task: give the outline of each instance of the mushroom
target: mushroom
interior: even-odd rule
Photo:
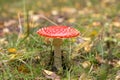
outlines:
[[[79,31],[71,27],[63,26],[47,26],[49,27],[45,27],[38,30],[37,33],[42,36],[48,37],[49,38],[53,38],[53,42],[52,43],[54,47],[54,64],[53,64],[55,68],[59,71],[63,70],[62,66],[61,53],[60,47],[62,44],[62,39],[65,38],[70,38],[78,36],[80,34]]]

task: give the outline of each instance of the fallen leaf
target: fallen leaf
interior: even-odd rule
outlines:
[[[120,60],[116,62],[116,67],[120,67]]]
[[[83,42],[85,43],[78,44],[74,50],[76,51],[80,50],[80,49],[85,47],[86,45],[87,47],[90,42],[88,41]]]
[[[86,39],[85,38],[77,37],[77,39],[73,41],[76,41],[77,44],[81,44],[81,43],[85,42]],[[74,38],[73,37],[73,39],[74,39]]]
[[[4,22],[1,22],[0,20],[0,29],[4,28]]]
[[[86,52],[90,52],[93,45],[94,44],[90,43],[84,47],[84,49]]]
[[[67,22],[71,23],[75,23],[76,19],[75,18],[71,18],[67,20],[69,21]]]
[[[96,18],[100,18],[101,16],[101,14],[95,13],[91,15],[93,16],[92,17]]]
[[[4,45],[8,44],[8,41],[6,41],[6,38],[1,38],[0,41],[1,46],[3,44]]]
[[[92,23],[93,24],[91,25],[96,27],[101,25],[101,23],[96,21]]]
[[[90,37],[94,37],[99,33],[95,30],[94,30],[90,33]]]
[[[115,80],[120,80],[120,70],[118,70],[116,74]]]
[[[112,22],[113,26],[118,27],[120,27],[120,22],[118,21],[114,21],[116,22]]]
[[[9,48],[8,51],[10,53],[16,53],[18,51],[14,48]]]
[[[20,72],[27,73],[31,72],[30,71],[28,67],[24,64],[20,64],[22,65],[18,66],[17,70]]]
[[[63,17],[59,17],[57,20],[58,23],[60,23],[64,22],[65,19]]]
[[[116,35],[116,38],[119,38],[120,40],[120,33],[116,33],[115,37]]]
[[[3,28],[3,33],[8,34],[10,33],[10,30],[7,28]]]
[[[58,15],[59,12],[57,10],[53,10],[52,9],[51,14],[55,16]]]
[[[31,20],[34,22],[38,21],[40,19],[41,15],[37,14],[39,15],[31,15]]]
[[[99,55],[96,55],[95,58],[100,64],[103,63],[107,62]]]
[[[43,70],[43,74],[44,74],[46,78],[54,80],[61,80],[60,77],[61,76],[59,76],[55,73],[51,71],[45,70]]]
[[[85,61],[82,63],[80,64],[85,68],[87,68],[91,66],[91,65],[90,61]]]
[[[61,9],[62,12],[70,14],[73,14],[77,12],[76,8],[64,7]]]
[[[83,39],[79,39],[75,44],[75,46],[72,54],[71,57],[73,60],[76,56],[80,55],[79,52],[80,49],[84,48],[90,44],[91,40],[90,38],[81,38]]]
[[[4,22],[4,26],[7,27],[8,27],[17,23],[17,21],[15,20],[11,20]]]

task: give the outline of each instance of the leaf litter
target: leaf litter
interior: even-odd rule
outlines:
[[[62,10],[54,9],[53,9],[47,12],[42,12],[45,14],[41,16],[41,13],[32,11],[32,15],[30,10],[29,14],[29,21],[30,28],[31,30],[37,28],[39,25],[41,28],[46,21],[47,20],[42,20],[45,19],[44,16],[51,20],[52,21],[58,24],[73,25],[77,26],[76,28],[80,29],[81,33],[88,32],[81,38],[76,38],[72,40],[74,45],[73,46],[73,51],[71,56],[72,58],[76,58],[83,55],[84,59],[80,59],[81,61],[76,62],[78,63],[85,69],[86,69],[93,65],[95,69],[92,69],[91,74],[92,76],[95,75],[99,76],[104,75],[103,76],[105,77],[107,73],[103,71],[103,74],[102,73],[102,71],[101,71],[100,75],[99,75],[99,71],[98,73],[94,73],[94,71],[100,67],[101,67],[100,70],[101,70],[106,70],[103,67],[102,69],[101,65],[106,64],[109,66],[110,64],[111,69],[115,69],[120,67],[120,62],[118,58],[114,57],[113,58],[109,60],[107,57],[107,53],[106,55],[107,50],[114,51],[112,56],[116,55],[114,54],[119,54],[119,49],[118,51],[117,47],[119,48],[119,39],[120,39],[119,30],[120,25],[119,20],[119,16],[112,14],[112,11],[110,15],[109,9],[111,6],[115,6],[117,0],[110,0],[112,1],[107,0],[103,0],[98,4],[97,2],[96,5],[99,4],[96,7],[91,4],[94,4],[90,1],[89,1],[85,4],[86,6],[84,7],[77,3],[75,3],[76,8],[72,7],[64,7],[60,9]],[[20,30],[18,26],[18,18],[12,19],[12,18],[4,21],[0,21],[0,45],[5,45],[9,45],[9,41],[5,37],[6,35],[10,35],[14,33],[16,33],[18,34]],[[19,49],[17,52],[16,48],[10,47],[10,50],[8,50],[8,55],[9,59],[14,61],[15,60],[19,59],[24,54],[20,55],[19,54]],[[60,76],[55,73],[55,72],[47,70],[44,69],[43,72],[46,78],[54,80],[60,80]],[[27,72],[27,67],[24,66],[26,65],[22,65],[18,66],[18,71],[23,72]],[[89,74],[84,73],[79,77],[79,80],[90,80],[86,77],[89,77]],[[22,14],[21,16],[20,14],[22,27],[23,29],[26,24],[24,20],[24,14]],[[105,49],[107,48],[105,45],[107,42],[111,45],[116,44],[116,48],[114,49],[111,47],[109,47],[109,49]],[[100,33],[99,32],[96,28],[101,29],[101,27],[105,27],[106,30],[104,34]],[[103,43],[102,45],[104,52],[104,56],[101,55],[102,49],[100,48],[101,46],[100,42],[102,41],[100,38],[102,34]],[[115,78],[115,80],[119,80],[120,79],[119,75],[119,71],[116,71]],[[2,66],[4,61],[4,63],[8,62],[7,60],[3,60],[0,62],[0,66]],[[7,51],[0,51],[1,55],[7,54]],[[52,43],[47,39],[46,38],[45,42],[50,45]],[[96,60],[96,62],[93,61],[85,58],[87,57],[91,59],[91,58]],[[91,28],[86,31],[86,27],[84,26],[88,26]],[[42,5],[41,2],[36,4],[39,6]],[[93,38],[98,38],[96,42],[95,42],[91,40],[96,40]],[[39,64],[44,64],[45,67],[46,65],[44,61]],[[7,16],[8,15],[4,13],[3,16]],[[73,23],[77,23],[81,25],[76,25]],[[116,16],[115,21],[114,18],[113,20],[114,16]],[[103,25],[107,23],[110,25]],[[101,7],[101,10],[99,10],[99,7]],[[109,34],[111,36],[106,36]],[[96,49],[96,46],[98,50],[94,50]],[[86,55],[90,55],[91,56],[86,56]],[[65,2],[68,0],[64,0]],[[76,73],[75,71],[72,72]],[[58,76],[58,79],[54,79],[57,78]],[[52,24],[51,21],[50,24]],[[1,49],[2,46],[0,46]],[[41,60],[41,59],[42,58],[38,59]],[[92,73],[93,71],[93,75],[92,75]],[[84,0],[83,3],[85,2]],[[93,56],[94,58],[91,57]],[[79,5],[79,9],[78,7]],[[82,21],[82,25],[81,23]],[[91,54],[92,52],[92,56]],[[1,57],[0,59],[1,61]],[[96,63],[97,61],[97,65]]]

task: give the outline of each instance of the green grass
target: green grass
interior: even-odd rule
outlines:
[[[116,25],[113,25],[113,22],[119,22],[119,17],[120,9],[119,11],[120,3],[120,2],[116,0],[113,2],[109,1],[108,3],[103,3],[102,1],[96,0],[88,0],[89,2],[81,0],[63,0],[66,2],[62,2],[61,0],[56,1],[52,0],[47,0],[45,3],[44,0],[39,1],[37,0],[31,1],[33,0],[25,0],[25,2],[22,0],[18,1],[14,0],[5,1],[7,0],[1,0],[0,3],[0,7],[1,7],[0,11],[1,13],[0,17],[1,21],[7,20],[16,19],[17,21],[17,14],[18,12],[25,13],[24,11],[28,10],[28,12],[32,11],[36,13],[38,13],[42,12],[46,16],[53,21],[57,21],[51,13],[52,10],[56,9],[61,12],[57,17],[62,14],[63,18],[68,18],[62,22],[61,25],[72,25],[81,32],[82,38],[91,38],[91,39],[90,43],[83,46],[83,45],[81,45],[85,43],[76,43],[77,39],[76,38],[72,39],[65,39],[62,46],[63,56],[66,58],[63,58],[65,68],[63,74],[57,74],[61,76],[62,80],[78,80],[81,76],[81,80],[83,78],[87,80],[89,79],[94,80],[105,80],[109,79],[114,80],[118,71],[119,69],[120,71],[120,64],[116,64],[120,59],[120,37],[115,35],[119,33],[120,33],[120,26],[116,28]],[[46,79],[44,75],[43,76],[43,71],[44,69],[49,70],[51,70],[53,62],[52,57],[53,59],[52,52],[52,45],[50,44],[46,44],[45,39],[44,37],[40,37],[40,36],[36,34],[36,32],[39,28],[50,25],[54,25],[52,23],[46,20],[42,19],[41,20],[36,27],[32,28],[30,26],[30,33],[28,37],[23,41],[22,42],[23,38],[18,39],[18,34],[14,33],[8,34],[5,36],[0,38],[0,40],[4,38],[6,38],[4,42],[0,42],[0,79],[9,80],[37,80],[36,78],[40,78],[38,80],[44,80]],[[64,7],[69,7],[76,8],[77,12],[71,15],[71,13],[65,13],[61,11]],[[8,49],[11,49],[9,48],[13,48],[17,50],[16,52],[10,53]],[[91,63],[89,65],[87,62],[87,67],[85,68],[82,64],[86,61]],[[68,20],[72,18],[76,20],[74,23],[69,23]],[[92,44],[92,46],[89,51],[85,51],[85,47],[89,48],[90,44]],[[30,22],[25,22],[25,24],[23,24],[23,27],[26,27],[26,24]],[[76,56],[72,59],[74,53]],[[84,42],[89,42],[89,39]],[[80,5],[76,4],[80,2]],[[81,14],[80,11],[84,11]],[[97,25],[97,22],[101,23]],[[45,4],[46,2],[46,5],[42,5]],[[7,43],[5,43],[6,40]],[[5,7],[8,6],[10,7]]]

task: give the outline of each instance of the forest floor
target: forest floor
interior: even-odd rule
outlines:
[[[13,0],[0,0],[0,80],[45,80],[49,79],[56,80],[120,80],[120,0],[55,0],[45,0],[47,1],[41,0],[17,0],[19,1]],[[40,37],[36,32],[39,28],[46,27],[52,25],[56,25],[54,24],[60,25],[64,25],[76,28],[81,33],[79,37],[68,39],[64,39],[62,47],[61,47],[63,55],[62,54],[63,72],[61,73],[53,71],[53,52],[51,43],[52,39],[49,39],[44,37]]]

